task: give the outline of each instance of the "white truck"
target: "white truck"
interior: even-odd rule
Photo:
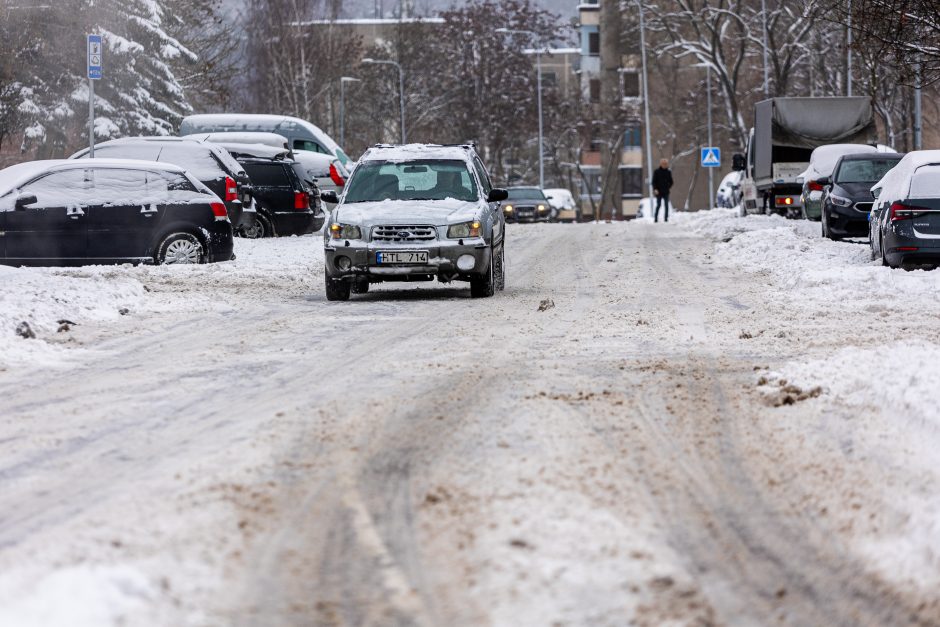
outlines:
[[[746,156],[735,155],[734,164],[735,170],[744,170],[742,185],[742,213],[776,213],[794,217],[801,214],[802,173],[807,169],[812,151],[819,146],[837,143],[875,144],[877,132],[870,100],[866,97],[789,97],[768,99],[755,104],[755,123],[750,132]]]

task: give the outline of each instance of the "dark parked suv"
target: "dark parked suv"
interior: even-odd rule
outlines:
[[[224,149],[214,144],[188,139],[168,137],[134,137],[108,141],[95,145],[95,156],[116,159],[132,159],[161,162],[176,165],[188,171],[224,201],[230,219],[237,234],[253,227],[255,220],[253,211],[246,211],[251,205],[251,189],[249,177],[240,164]],[[70,158],[86,158],[89,152],[87,148],[75,154]]]
[[[88,161],[58,160],[27,162],[0,170],[0,263],[8,265],[73,265],[134,262],[155,263],[200,263],[231,260],[233,256],[233,230],[224,204],[205,186],[182,169],[168,164],[122,160],[97,159]]]
[[[537,187],[519,186],[508,188],[508,198],[503,207],[506,221],[515,222],[522,222],[549,221],[551,214],[550,204],[542,189]]]
[[[895,153],[859,153],[841,156],[834,167],[832,176],[819,179],[815,182],[823,185],[825,190],[821,205],[822,236],[837,240],[847,237],[867,237],[869,230],[868,218],[873,204],[870,188],[876,183],[902,159],[904,155]]]

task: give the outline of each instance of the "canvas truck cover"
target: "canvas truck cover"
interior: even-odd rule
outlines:
[[[755,106],[755,179],[767,179],[771,177],[774,159],[774,147],[780,147],[806,150],[805,159],[790,158],[786,161],[809,161],[809,153],[818,146],[836,143],[851,143],[868,144],[876,141],[877,134],[870,100],[866,97],[833,97],[821,98],[796,97],[792,98],[777,98],[758,102]]]

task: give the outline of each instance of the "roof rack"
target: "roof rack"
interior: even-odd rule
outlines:
[[[443,144],[433,144],[435,143],[419,144],[420,145],[424,145],[430,147],[454,147],[468,149],[476,149],[476,142],[463,142],[465,143]],[[409,144],[376,143],[371,147],[375,148],[396,148]]]

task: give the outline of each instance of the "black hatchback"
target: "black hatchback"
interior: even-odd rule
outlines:
[[[825,187],[821,210],[822,236],[833,240],[837,240],[848,237],[867,237],[869,233],[868,217],[873,205],[873,200],[870,190],[872,186],[883,178],[885,174],[897,165],[904,155],[896,153],[857,153],[840,157],[833,170],[832,176],[815,181]]]
[[[0,171],[0,263],[7,265],[78,265],[112,263],[202,263],[232,260],[233,256],[233,230],[224,204],[204,185],[180,168],[167,164],[126,160],[96,159],[87,161],[53,160],[22,163]]]
[[[107,141],[95,146],[95,156],[116,159],[129,159],[160,162],[176,165],[188,171],[223,200],[236,233],[240,233],[253,227],[255,221],[253,213],[244,209],[251,206],[251,190],[250,181],[245,171],[226,150],[214,144],[188,139],[169,137],[133,137]],[[72,155],[71,159],[88,157],[89,148]]]
[[[236,152],[235,155],[250,177],[257,214],[257,226],[255,232],[245,232],[248,237],[260,237],[302,235],[318,231],[325,221],[319,191],[312,181],[307,180],[304,168],[292,159],[243,156]]]

